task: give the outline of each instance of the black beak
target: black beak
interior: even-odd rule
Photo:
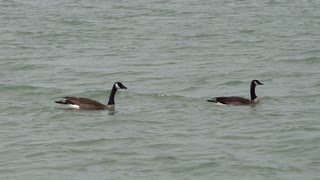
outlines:
[[[122,85],[121,89],[127,89],[127,87],[123,85]]]

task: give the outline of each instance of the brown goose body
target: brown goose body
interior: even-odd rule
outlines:
[[[70,96],[66,96],[64,101],[56,101],[56,103],[69,105],[71,105],[67,107],[73,108],[72,107],[77,109],[77,106],[79,106],[78,109],[98,110],[101,110],[110,109],[106,107],[108,106],[106,105],[94,100],[86,98],[81,98]]]
[[[217,97],[213,99],[208,100],[208,102],[212,102],[224,104],[229,105],[247,105],[254,104],[254,102],[248,99],[241,97],[235,96],[232,96],[228,97]]]
[[[258,98],[255,93],[255,89],[256,85],[263,85],[263,83],[262,83],[257,80],[252,80],[250,87],[250,90],[251,100],[241,97],[235,96],[217,97],[207,100],[208,102],[212,102],[217,104],[234,105],[252,105],[258,103]]]
[[[59,101],[55,101],[55,103],[62,104],[66,106],[67,107],[77,109],[97,110],[101,110],[114,109],[115,105],[115,103],[114,99],[117,89],[127,89],[126,85],[125,87],[121,82],[115,82],[113,86],[110,94],[108,104],[106,104],[106,105],[94,100],[87,98],[76,97],[72,96],[67,96],[63,98],[66,100]]]

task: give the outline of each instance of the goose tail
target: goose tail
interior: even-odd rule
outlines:
[[[55,101],[55,103],[62,104],[66,104],[66,102],[64,101]]]

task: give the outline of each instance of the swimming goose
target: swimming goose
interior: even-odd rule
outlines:
[[[76,109],[80,109],[99,110],[103,110],[110,109],[110,110],[114,109],[115,105],[115,103],[114,98],[117,90],[120,89],[127,89],[126,85],[125,87],[121,82],[115,82],[112,88],[109,98],[108,104],[106,105],[91,99],[85,98],[81,98],[69,96],[64,97],[65,99],[66,100],[59,101],[55,101],[55,103],[66,105],[67,107]]]
[[[258,103],[258,98],[255,93],[255,89],[256,85],[263,85],[263,83],[262,83],[257,80],[252,80],[251,83],[250,90],[251,100],[241,97],[236,96],[222,97],[217,97],[207,100],[208,102],[212,102],[217,104],[234,105],[250,105]]]

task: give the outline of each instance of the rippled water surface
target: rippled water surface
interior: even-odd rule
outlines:
[[[31,179],[35,180],[52,179],[217,179],[257,179],[314,180],[320,178],[320,110],[320,0],[264,0],[258,1],[176,0],[172,1],[160,0],[114,1],[56,0],[1,0],[0,5],[0,94],[0,179]],[[96,111],[64,109],[53,102],[67,95],[86,97],[106,103],[112,86],[115,81],[121,81],[129,88],[116,93],[116,111]],[[209,97],[235,95],[249,97],[249,86],[252,79],[259,79],[265,85],[257,87],[256,92],[261,102],[255,107],[219,106],[206,102]]]

